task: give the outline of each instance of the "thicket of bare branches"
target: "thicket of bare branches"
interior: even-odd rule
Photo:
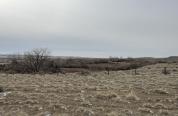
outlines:
[[[141,59],[127,58],[127,59],[111,57],[109,59],[107,58],[76,58],[70,57],[66,58],[58,57],[54,57],[50,56],[50,53],[48,49],[41,48],[37,48],[32,50],[26,52],[25,51],[23,55],[10,55],[8,59],[9,59],[7,63],[3,64],[0,65],[0,70],[1,72],[14,73],[58,73],[73,72],[92,71],[102,71],[104,70],[108,72],[118,70],[125,70],[136,69],[143,66],[156,63],[157,61],[158,60]],[[8,62],[11,61],[10,63]]]
[[[48,61],[49,56],[50,52],[49,53],[48,49],[36,48],[38,49],[34,49],[31,51],[25,52],[24,55],[24,64],[27,68],[27,69],[32,71],[33,72],[39,72],[42,68],[44,65],[44,63]]]
[[[56,73],[60,72],[60,68],[54,61],[50,59],[50,53],[48,49],[44,48],[37,48],[30,51],[24,52],[24,54],[22,55],[10,55],[9,58],[11,61],[11,63],[7,65],[2,65],[4,66],[0,67],[2,72],[2,70],[9,73],[48,73],[53,72],[51,73]]]

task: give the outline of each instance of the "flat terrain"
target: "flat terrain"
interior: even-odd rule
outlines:
[[[133,74],[133,70],[123,71],[112,71],[108,76],[106,72],[95,72],[86,75],[78,73],[64,74],[54,75],[36,75],[16,74],[14,75],[0,74],[0,86],[4,88],[4,92],[0,92],[0,116],[58,116],[178,116],[178,64],[158,64],[154,65],[146,66],[137,70],[138,74],[136,75]],[[167,75],[162,74],[162,71],[165,66],[171,73]]]

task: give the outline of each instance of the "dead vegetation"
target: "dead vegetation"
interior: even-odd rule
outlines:
[[[134,91],[131,90],[129,94],[127,96],[126,94],[126,99],[129,100],[137,101],[141,99],[136,95]]]
[[[140,111],[142,113],[149,114],[153,114],[153,111],[151,109],[147,108],[139,108],[138,111]]]
[[[108,76],[109,75],[111,71],[126,70],[135,69],[134,71],[135,75],[139,74],[136,69],[144,66],[158,63],[159,59],[149,58],[120,58],[116,57],[104,58],[88,58],[68,57],[64,58],[60,57],[50,56],[49,51],[48,49],[44,48],[36,48],[19,55],[15,54],[13,55],[9,55],[5,57],[6,61],[5,59],[4,61],[4,55],[3,58],[0,58],[0,72],[6,73],[9,74],[14,74],[18,73],[23,74],[36,74],[34,73],[42,74],[46,74],[46,73],[50,74],[69,73],[80,72],[85,75],[87,71],[107,71]]]
[[[160,94],[169,94],[168,91],[161,89],[157,89],[152,91],[155,93]]]
[[[102,93],[98,94],[96,97],[99,99],[104,100],[109,100],[115,98],[117,98],[117,95],[115,93],[107,94],[109,93],[104,94],[100,94]]]
[[[162,69],[165,67],[172,69],[176,68],[178,64],[175,63],[169,64],[162,63],[164,64],[159,64],[142,67],[137,69],[138,75],[132,75],[133,70],[117,71],[110,71],[109,75],[104,71],[99,72],[79,73],[56,74],[46,74],[42,75],[38,74],[8,74],[0,73],[0,85],[3,89],[0,93],[0,113],[4,116],[22,115],[23,116],[91,116],[154,116],[173,116],[178,114],[178,90],[177,86],[178,80],[178,72],[172,72],[167,75],[162,75]]]

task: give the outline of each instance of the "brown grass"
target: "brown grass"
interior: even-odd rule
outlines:
[[[0,115],[5,116],[19,115],[26,116],[42,116],[46,115],[57,116],[110,116],[146,116],[153,115],[162,116],[166,115],[171,116],[178,114],[177,105],[177,101],[178,91],[177,87],[178,79],[178,72],[173,72],[169,75],[163,75],[161,71],[164,66],[168,67],[170,69],[177,67],[177,64],[158,64],[156,65],[152,65],[137,69],[140,75],[132,75],[132,70],[122,71],[111,71],[109,76],[104,72],[91,72],[87,75],[83,75],[79,73],[61,74],[57,75],[53,74],[49,74],[41,75],[36,74],[32,75],[28,74],[8,74],[8,75],[0,73],[0,85],[5,91],[0,93]]]

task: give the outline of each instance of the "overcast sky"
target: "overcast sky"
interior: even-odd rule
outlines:
[[[49,48],[53,55],[68,56],[78,56],[101,57],[117,56],[120,57],[141,57],[145,56],[156,57],[164,57],[174,55],[178,55],[178,0],[0,0],[0,53],[19,53],[34,48]]]

